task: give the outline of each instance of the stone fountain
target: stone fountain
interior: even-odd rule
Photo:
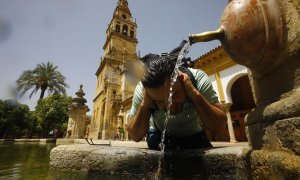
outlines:
[[[221,21],[221,27],[216,31],[190,35],[190,39],[193,43],[216,39],[220,40],[224,48],[228,54],[236,63],[246,66],[250,69],[250,80],[257,107],[245,119],[247,137],[252,150],[247,153],[244,158],[247,166],[250,168],[249,173],[250,177],[268,178],[273,176],[285,178],[295,177],[300,178],[300,72],[300,0],[234,0],[226,8],[223,13]]]
[[[85,98],[82,97],[86,94],[83,91],[83,85],[80,85],[80,89],[76,92],[77,97],[75,97],[72,99],[72,103],[69,108],[69,116],[66,138],[78,139],[78,138],[82,139],[86,137],[85,136],[88,130],[88,126],[89,122],[88,117],[87,119],[86,114],[89,110],[88,106],[84,104],[87,102]]]
[[[300,55],[300,0],[232,0],[225,9],[221,19],[220,28],[216,31],[207,32],[190,36],[190,41],[194,43],[219,39],[227,53],[236,63],[244,65],[250,69],[250,80],[257,107],[245,119],[247,134],[250,148],[240,147],[233,147],[198,150],[189,150],[167,153],[164,164],[167,170],[171,170],[173,176],[183,174],[189,177],[201,177],[207,179],[300,179]],[[146,149],[117,147],[78,145],[63,145],[52,149],[50,157],[50,168],[55,169],[61,169],[76,170],[106,174],[141,174],[148,177],[153,175],[157,169],[157,161],[159,157],[159,152]]]

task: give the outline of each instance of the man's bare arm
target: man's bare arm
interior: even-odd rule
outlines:
[[[184,85],[187,96],[191,101],[194,106],[195,110],[196,108],[197,113],[205,127],[215,133],[220,133],[225,129],[226,125],[226,116],[224,111],[222,107],[219,103],[214,103],[214,104],[207,101],[201,94],[193,85],[191,81],[187,75],[183,73],[180,73],[180,78],[182,82]]]
[[[192,103],[196,109],[198,115],[202,121],[202,122],[206,128],[215,133],[218,134],[223,132],[226,126],[226,117],[225,112],[224,112],[222,107],[217,103],[212,104],[212,103],[209,102],[198,92],[193,99]]]
[[[129,135],[134,141],[138,142],[142,140],[145,136],[149,128],[149,122],[151,114],[150,113],[150,109],[152,101],[145,91],[144,92],[144,96],[143,101],[142,101],[137,113],[134,117],[131,118],[127,125],[127,130]]]

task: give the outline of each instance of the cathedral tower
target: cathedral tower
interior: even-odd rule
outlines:
[[[135,83],[128,83],[126,76],[126,71],[128,64],[137,60],[136,47],[138,42],[136,37],[137,25],[133,19],[129,8],[127,0],[119,0],[117,6],[114,11],[113,16],[106,31],[106,40],[103,47],[104,53],[100,60],[100,64],[96,72],[97,77],[95,98],[93,100],[93,113],[91,121],[91,128],[89,137],[97,139],[113,139],[117,133],[118,130],[121,131],[125,129],[126,119],[126,113],[128,113],[128,109],[127,104],[131,104],[132,95],[135,87]]]

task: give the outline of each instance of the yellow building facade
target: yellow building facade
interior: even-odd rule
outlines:
[[[126,71],[131,62],[138,60],[136,48],[138,42],[136,37],[137,31],[137,24],[133,19],[129,8],[127,0],[119,0],[115,9],[111,20],[106,31],[106,40],[103,47],[104,53],[100,59],[100,63],[96,73],[97,78],[95,98],[93,100],[93,109],[91,123],[91,128],[89,134],[89,138],[102,139],[112,139],[116,138],[117,132],[123,131],[125,129],[126,119],[126,115],[129,111],[131,104],[132,95],[136,86],[136,82],[129,81]]]

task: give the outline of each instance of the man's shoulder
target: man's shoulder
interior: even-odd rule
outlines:
[[[138,91],[142,91],[143,87],[142,83],[140,82],[142,81],[139,81],[136,86],[136,90]]]
[[[207,75],[205,72],[200,69],[188,68],[194,76],[195,77],[199,76],[203,76]]]
[[[140,80],[137,84],[134,92],[135,96],[137,96],[141,97],[143,93],[142,94],[143,90],[143,86]]]

